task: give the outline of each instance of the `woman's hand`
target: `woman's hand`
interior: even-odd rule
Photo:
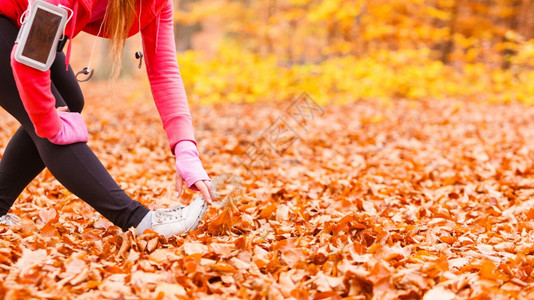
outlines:
[[[57,112],[62,124],[62,128],[60,130],[57,134],[47,139],[54,144],[61,145],[66,145],[75,143],[80,142],[88,142],[88,131],[86,126],[80,114],[76,112],[68,112],[68,108],[66,107],[58,107]]]
[[[208,180],[202,180],[194,183],[194,186],[201,192],[205,199],[207,204],[211,205],[213,204],[212,199],[212,192],[210,186],[210,181]],[[183,189],[183,181],[184,181],[179,173],[177,173],[176,180],[176,187],[178,196],[182,195]]]
[[[210,186],[211,181],[203,167],[195,144],[188,140],[184,140],[175,145],[176,167],[177,172],[176,183],[176,187],[178,195],[181,195],[183,191],[183,181],[185,181],[189,189],[201,192],[206,202],[210,205],[212,204],[212,192]]]

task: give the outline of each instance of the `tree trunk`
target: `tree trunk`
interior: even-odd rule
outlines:
[[[459,1],[455,0],[454,5],[451,12],[451,18],[449,22],[449,33],[448,40],[444,43],[442,51],[441,60],[444,64],[448,64],[450,60],[450,55],[454,47],[454,36],[456,32],[456,25],[458,17],[459,5]]]
[[[521,1],[514,1],[510,4],[516,13],[513,15],[505,19],[505,26],[511,31],[517,33],[518,31],[519,19],[518,21],[519,16],[520,18],[519,9],[521,5]],[[502,63],[501,67],[504,69],[509,69],[511,65],[511,56],[515,55],[517,51],[507,48],[502,51]],[[506,36],[502,36],[502,42],[508,42]]]

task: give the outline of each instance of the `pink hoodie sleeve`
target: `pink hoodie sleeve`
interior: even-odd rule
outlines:
[[[195,143],[191,116],[189,110],[187,99],[177,60],[173,28],[173,9],[172,0],[168,2],[154,21],[141,30],[147,71],[152,93],[165,130],[167,134],[170,148],[173,153],[176,144],[183,140],[189,140]]]
[[[55,108],[56,101],[51,91],[51,85],[50,70],[45,71],[41,71],[23,64],[15,60],[14,53],[19,44],[15,44],[12,51],[10,61],[13,74],[23,105],[28,114],[30,119],[34,126],[37,135],[44,138],[49,138],[58,134],[62,127],[62,123]],[[61,3],[65,6],[69,7],[73,7],[73,0],[45,0],[55,5]],[[75,19],[81,20],[75,15],[67,25],[67,32],[74,33],[74,27]],[[83,11],[74,9],[79,14],[83,14]]]
[[[62,129],[62,123],[58,116],[55,106],[56,101],[51,91],[51,87],[50,70],[42,71],[36,69],[22,64],[15,60],[14,54],[19,44],[15,44],[11,54],[11,65],[15,81],[23,104],[35,128],[36,134],[41,137],[46,138],[54,136]]]

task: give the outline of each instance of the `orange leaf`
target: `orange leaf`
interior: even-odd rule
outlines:
[[[39,216],[42,221],[46,224],[52,222],[57,222],[59,218],[59,216],[54,208],[49,208],[47,209],[43,209],[39,210]]]

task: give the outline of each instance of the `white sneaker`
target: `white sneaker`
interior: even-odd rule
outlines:
[[[5,215],[0,217],[0,224],[4,224],[10,226],[14,225],[18,225],[20,222],[20,218],[17,216],[9,213]]]
[[[154,212],[152,218],[152,230],[166,237],[183,233],[187,233],[188,231],[196,229],[202,219],[207,211],[208,206],[202,197],[199,197],[186,207],[180,205],[165,209],[159,209]]]

